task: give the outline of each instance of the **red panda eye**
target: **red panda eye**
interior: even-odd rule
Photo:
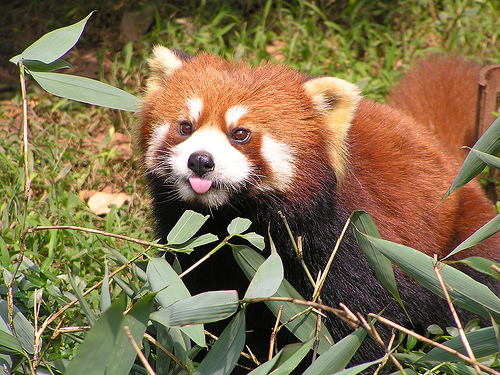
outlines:
[[[245,129],[237,129],[232,133],[231,137],[233,140],[239,143],[245,143],[249,140],[251,133],[251,132]]]
[[[181,121],[179,124],[179,130],[182,135],[190,135],[192,132],[193,131],[191,122],[186,121]]]

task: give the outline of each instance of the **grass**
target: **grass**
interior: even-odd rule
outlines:
[[[99,79],[138,94],[146,76],[146,60],[153,44],[163,44],[193,54],[204,51],[235,59],[243,58],[255,64],[265,59],[288,64],[312,75],[335,75],[358,84],[367,97],[383,101],[388,88],[415,58],[430,52],[459,53],[487,64],[500,61],[500,23],[500,4],[495,0],[474,1],[466,0],[419,1],[401,0],[386,2],[359,1],[335,2],[279,1],[247,0],[246,2],[204,1],[200,4],[178,5],[154,3],[155,17],[153,26],[143,39],[118,50],[85,44],[85,35],[81,46],[99,60]],[[130,146],[132,115],[85,105],[50,96],[33,84],[29,86],[29,168],[34,193],[28,203],[22,198],[24,185],[19,94],[2,101],[0,109],[0,279],[0,297],[3,302],[21,250],[20,239],[24,229],[44,225],[75,225],[149,240],[153,239],[148,217],[148,205],[139,170],[139,163]],[[111,271],[144,250],[141,246],[120,240],[77,231],[49,230],[26,235],[23,263],[17,274],[14,293],[15,305],[32,324],[40,324],[76,297],[76,290],[85,290],[103,280],[106,264]],[[63,372],[84,337],[82,330],[62,334],[55,321],[43,334],[42,358],[54,373]],[[82,191],[124,192],[130,196],[128,203],[102,216],[93,213],[79,195]],[[71,307],[64,314],[63,327],[83,327],[88,325],[89,315],[98,317],[102,310],[101,293],[96,289],[85,298],[90,308],[88,313],[82,304]],[[140,294],[143,282],[132,268],[114,278],[113,301],[124,291],[130,297]],[[19,356],[10,358],[0,355],[0,363],[7,363],[12,373],[30,373],[28,362]],[[88,10],[77,7],[74,13],[64,9],[68,17],[83,18]],[[101,25],[90,20],[89,35],[93,36]],[[72,22],[61,18],[62,26]],[[140,2],[134,10],[148,4]]]

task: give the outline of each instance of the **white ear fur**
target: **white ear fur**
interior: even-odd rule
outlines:
[[[332,77],[321,77],[312,79],[304,83],[304,88],[312,100],[318,112],[325,116],[325,123],[330,131],[328,135],[329,159],[337,178],[339,184],[341,184],[345,177],[347,162],[347,152],[346,142],[350,126],[356,110],[357,105],[361,97],[361,91],[357,86],[341,79]]]
[[[159,87],[163,78],[182,66],[182,60],[173,52],[169,49],[163,46],[158,45],[153,48],[153,55],[148,61],[151,73],[147,86],[147,91],[152,91]]]

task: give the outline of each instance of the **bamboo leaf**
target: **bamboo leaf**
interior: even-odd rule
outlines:
[[[0,330],[0,353],[2,354],[15,355],[20,354],[27,357],[26,353],[25,353],[19,340],[10,333],[1,329]]]
[[[254,250],[245,245],[232,245],[233,256],[249,280],[253,278],[258,268],[266,259]],[[286,326],[297,338],[304,342],[314,335],[316,330],[317,318],[316,314],[309,312],[304,314],[298,319],[288,322]],[[281,306],[283,305],[283,309],[280,322],[285,323],[294,316],[303,312],[304,307],[289,303],[285,303],[273,301],[268,301],[266,304],[276,317]],[[275,296],[294,298],[304,300],[304,299],[285,278],[283,280]],[[329,349],[334,340],[326,328],[323,324],[321,325],[319,353],[322,353]]]
[[[68,268],[67,271],[68,278],[75,294],[79,302],[80,306],[86,317],[90,326],[94,326],[94,325],[96,321],[96,317],[90,306],[86,300],[85,299],[82,292],[79,287],[76,283],[73,276],[69,270]]]
[[[460,244],[451,252],[445,257],[442,259],[444,260],[461,251],[467,249],[476,245],[482,241],[488,238],[499,231],[500,231],[500,215],[498,215],[492,219],[480,228],[474,233]]]
[[[182,244],[191,239],[206,221],[210,215],[205,216],[190,210],[186,210],[176,224],[172,229],[167,236],[167,243],[175,245],[178,244]]]
[[[491,314],[495,320],[500,319],[500,299],[486,286],[472,279],[471,277],[449,265],[444,265],[441,269],[441,274],[444,280],[450,287],[448,292],[454,303],[479,315],[487,317]],[[414,249],[399,244],[365,235],[368,240],[381,252],[400,268],[422,285],[439,296],[444,297],[440,284],[435,273],[433,265],[434,261],[432,258]]]
[[[225,291],[215,291],[202,293],[195,296],[183,299],[164,309],[158,311],[151,314],[151,319],[159,322],[169,327],[178,327],[186,325],[209,323],[225,319],[232,315],[237,311],[239,304],[237,291],[232,290]]]
[[[35,333],[34,328],[29,321],[16,306],[13,306],[13,313],[14,311],[13,322],[14,326],[17,337],[17,340],[21,345],[24,353],[24,351],[30,354],[34,354],[34,337]],[[0,320],[5,323],[5,331],[9,330],[6,325],[9,320],[8,315],[8,304],[6,300],[0,299]],[[12,349],[18,349],[18,346],[13,346]],[[14,345],[13,341],[11,344]]]
[[[40,61],[32,60],[23,60],[23,65],[27,68],[29,72],[50,72],[61,69],[67,68],[74,69],[74,67],[69,63],[62,59],[58,59],[53,62],[49,64],[46,64]]]
[[[326,352],[316,359],[312,365],[307,368],[303,375],[327,375],[342,370],[347,366],[354,354],[358,349],[366,336],[366,331],[363,329],[358,329],[335,344]]]
[[[500,158],[497,157],[481,151],[471,148],[470,151],[474,153],[478,158],[486,164],[493,167],[497,169],[500,169]]]
[[[229,234],[240,234],[244,232],[250,227],[251,223],[252,222],[248,219],[244,218],[234,218],[228,226],[227,230]]]
[[[354,212],[351,220],[354,227],[353,231],[359,246],[365,256],[379,279],[386,288],[404,309],[404,306],[398,291],[393,269],[391,262],[376,249],[361,233],[367,234],[373,237],[380,238],[380,235],[376,226],[371,217],[366,212],[360,211]]]
[[[105,262],[105,269],[102,286],[101,289],[101,311],[104,312],[111,306],[111,299],[109,281],[109,273],[108,269],[107,262]]]
[[[54,95],[89,104],[116,109],[135,112],[139,110],[139,99],[136,97],[122,90],[99,81],[83,77],[65,74],[46,72],[37,72],[31,71],[31,75],[44,90]]]
[[[94,12],[91,12],[87,17],[75,24],[54,30],[44,35],[24,50],[21,54],[14,57],[9,60],[17,65],[21,57],[24,60],[37,60],[46,64],[50,64],[64,55],[77,43],[85,27],[88,20]]]
[[[499,344],[493,327],[487,327],[466,334],[467,339],[476,358],[485,357],[499,352]],[[452,362],[462,361],[458,357],[439,348],[435,348],[421,358],[422,363],[423,362],[427,361]],[[460,337],[456,337],[445,342],[443,345],[459,352],[467,356],[467,352]]]
[[[167,261],[163,258],[152,258],[147,267],[146,274],[151,287],[151,290],[156,293],[156,299],[160,305],[160,306],[165,308],[182,299],[191,297],[190,293],[176,273]],[[187,327],[182,327],[181,330],[200,346],[206,346],[204,333],[203,330],[203,325],[195,325]]]
[[[245,294],[244,299],[248,300],[254,298],[266,298],[275,294],[280,286],[284,276],[283,264],[278,254],[274,252],[260,265],[252,279],[248,288]]]
[[[243,238],[246,240],[255,247],[260,250],[263,250],[265,247],[265,242],[264,237],[254,232],[250,232],[248,233],[239,235],[239,237]]]
[[[196,247],[206,245],[214,242],[218,240],[218,237],[212,234],[208,233],[195,237],[194,237],[185,242],[180,245],[175,245],[171,246],[178,250],[185,250],[192,249]]]
[[[480,173],[485,168],[485,163],[479,158],[477,154],[470,151],[463,163],[459,172],[452,183],[450,187],[444,195],[442,199],[444,199],[454,191],[465,185],[467,183]],[[493,122],[476,143],[473,147],[473,149],[492,155],[496,155],[500,153],[500,117]]]
[[[315,342],[315,338],[314,337],[303,343],[296,343],[287,345],[282,349],[281,354],[278,359],[276,363],[272,372],[273,375],[286,375],[291,373],[298,365],[311,349]]]
[[[246,337],[245,330],[245,311],[241,310],[226,327],[217,341],[200,364],[194,373],[196,375],[200,375],[204,374],[209,375],[221,375],[230,374],[237,362],[244,347]]]
[[[456,262],[458,262],[466,264],[472,268],[476,270],[491,276],[495,278],[500,282],[500,274],[494,270],[490,267],[494,264],[500,268],[500,263],[498,263],[488,259],[479,257],[469,257],[462,260]]]
[[[81,374],[92,375],[101,375],[105,373],[108,362],[114,351],[116,339],[121,334],[123,318],[123,312],[126,306],[126,301],[124,297],[114,302],[111,306],[100,318],[88,333],[84,341],[78,350],[65,373],[67,375],[77,375]]]
[[[370,362],[368,362],[348,368],[334,373],[331,374],[333,375],[356,375],[362,372],[371,366],[378,364],[382,362],[383,358]]]
[[[134,363],[136,357],[136,353],[128,338],[125,333],[124,326],[129,327],[130,332],[135,342],[139,344],[141,343],[143,336],[146,331],[150,314],[154,303],[154,294],[148,294],[134,304],[128,313],[124,317],[121,324],[121,328],[116,339],[114,348],[112,354],[108,360],[108,365],[106,371],[106,375],[113,375],[128,374]]]

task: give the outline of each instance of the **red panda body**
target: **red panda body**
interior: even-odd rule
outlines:
[[[360,98],[359,91],[354,85],[335,78],[327,77],[311,79],[287,67],[267,64],[252,68],[240,63],[234,64],[212,56],[185,57],[158,46],[150,63],[152,72],[143,101],[137,133],[137,141],[145,166],[145,175],[150,190],[158,237],[163,239],[184,211],[188,208],[212,215],[203,230],[225,237],[227,224],[235,217],[247,217],[252,221],[254,230],[262,235],[270,233],[283,260],[286,278],[306,298],[311,296],[312,288],[296,258],[279,212],[284,213],[295,236],[302,236],[305,261],[314,276],[323,269],[347,219],[353,210],[365,210],[373,217],[383,238],[410,246],[430,255],[444,256],[465,238],[494,216],[494,212],[477,185],[470,184],[438,204],[459,168],[456,158],[447,154],[440,142],[430,131],[396,109]],[[405,325],[411,325],[403,311],[378,281],[359,249],[351,232],[342,241],[322,292],[323,303],[336,307],[341,301],[354,311],[364,313],[385,311],[385,315]],[[453,324],[448,309],[444,302],[396,270],[399,289],[415,328],[422,330],[432,323]],[[245,290],[246,280],[229,252],[222,250],[184,280],[192,293],[227,288]],[[492,239],[460,255],[464,256],[476,255],[499,260],[498,239]],[[335,318],[328,318],[326,323],[336,341],[352,330]],[[360,350],[356,361],[375,359],[374,347],[369,343]],[[203,255],[196,252],[180,260],[184,268]],[[259,328],[268,343],[270,326]]]

